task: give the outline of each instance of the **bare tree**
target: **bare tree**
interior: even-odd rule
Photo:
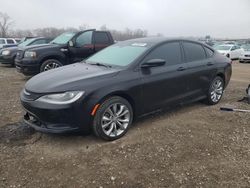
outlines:
[[[8,15],[8,14],[0,12],[0,37],[7,37],[8,33],[8,32],[10,28],[13,23],[13,22],[9,16]]]

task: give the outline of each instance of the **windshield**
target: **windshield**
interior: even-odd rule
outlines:
[[[218,50],[230,50],[232,46],[220,45],[218,46],[216,46],[215,49]]]
[[[27,39],[27,40],[23,42],[18,45],[20,47],[24,47],[30,44],[34,39]]]
[[[246,51],[250,51],[250,45],[242,45],[241,48],[242,48]]]
[[[121,46],[118,44],[108,47],[92,56],[85,61],[87,63],[99,63],[108,65],[121,66],[126,66],[133,62],[136,58],[140,56],[147,48],[146,46],[137,46],[129,45]]]
[[[51,43],[60,44],[65,44],[70,41],[75,34],[74,32],[66,32],[68,33],[64,33],[60,35],[53,40],[52,39]]]
[[[5,40],[4,39],[0,39],[0,44],[5,44]]]

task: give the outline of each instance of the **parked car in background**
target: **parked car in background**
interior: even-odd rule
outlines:
[[[128,130],[135,118],[164,108],[192,102],[200,100],[206,100],[208,104],[215,105],[221,100],[224,90],[228,84],[231,76],[231,61],[214,50],[207,45],[195,41],[180,39],[171,40],[159,37],[155,38],[143,38],[119,42],[93,55],[82,62],[44,72],[33,77],[26,84],[24,89],[21,93],[21,103],[27,113],[24,117],[25,123],[41,132],[60,133],[75,131],[93,131],[96,136],[106,140],[114,140],[123,136]]]
[[[14,47],[5,48],[1,50],[0,51],[0,63],[4,64],[15,65],[15,58],[18,51],[25,47],[35,45],[46,44],[50,42],[51,40],[50,38],[38,37],[39,38],[35,38],[27,39],[23,42]]]
[[[0,49],[13,46],[17,46],[18,43],[15,39],[11,38],[0,38]]]
[[[28,47],[24,49],[18,51],[15,61],[17,70],[18,71],[26,75],[33,75],[41,72],[60,67],[61,66],[73,63],[78,62],[86,58],[100,50],[114,43],[112,36],[109,31],[97,31],[93,29],[89,30],[77,32],[68,32],[61,35],[54,39],[50,44],[38,46]]]
[[[215,49],[220,53],[225,56],[231,59],[239,59],[239,58],[244,52],[244,50],[240,47],[236,45],[228,44],[222,44],[224,45],[219,45],[213,48]]]
[[[214,48],[220,45],[223,45],[225,43],[222,41],[214,41],[214,43],[212,47]]]
[[[241,63],[250,62],[250,44],[244,44],[246,45],[242,45],[242,49],[244,49],[244,53],[239,57],[239,62]]]

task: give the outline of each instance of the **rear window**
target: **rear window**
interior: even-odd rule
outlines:
[[[7,44],[14,44],[15,43],[14,40],[11,39],[7,39]]]
[[[108,44],[109,42],[109,38],[107,33],[103,32],[95,32],[95,42],[98,44]]]
[[[183,45],[186,58],[187,62],[189,62],[205,59],[206,57],[205,51],[204,51],[203,47],[199,44],[194,43],[190,42],[183,42]]]
[[[204,47],[207,54],[207,57],[212,57],[214,53],[212,50],[206,47]]]

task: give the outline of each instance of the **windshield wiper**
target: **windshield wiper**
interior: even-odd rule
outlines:
[[[98,63],[88,63],[91,65],[103,66],[109,68],[113,67],[110,65],[108,65],[100,63],[96,62]]]

